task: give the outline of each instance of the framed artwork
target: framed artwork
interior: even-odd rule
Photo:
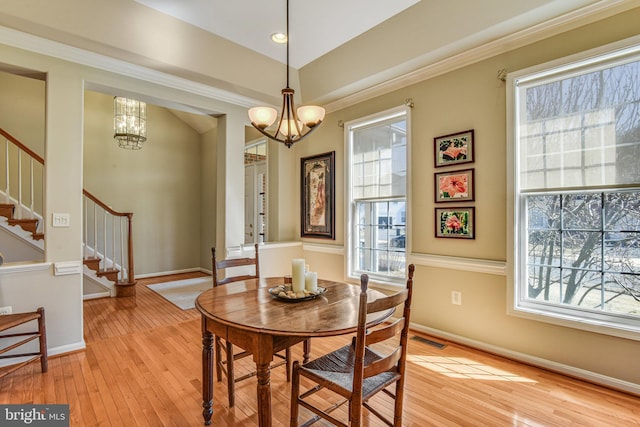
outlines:
[[[435,208],[435,237],[448,238],[475,239],[475,207],[457,207],[453,208]]]
[[[335,151],[301,159],[301,236],[335,239]]]
[[[437,173],[434,174],[435,180],[435,202],[473,201],[475,196],[474,193],[474,169],[462,170]]]
[[[474,161],[474,129],[434,138],[435,158],[435,168],[440,167],[466,163],[470,163]]]

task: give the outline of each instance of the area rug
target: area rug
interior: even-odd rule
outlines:
[[[167,300],[183,310],[191,309],[195,307],[195,300],[199,294],[213,287],[212,277],[201,277],[195,278],[148,285],[146,286]]]

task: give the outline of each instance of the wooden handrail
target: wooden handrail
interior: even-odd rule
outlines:
[[[44,159],[23,144],[7,132],[4,129],[0,128],[0,134],[17,146],[23,151],[36,160],[41,164],[44,165]]]
[[[95,203],[106,211],[115,216],[127,216],[131,217],[134,213],[128,213],[118,212],[114,210],[105,204],[96,197],[86,190],[83,189],[83,193],[84,195]]]
[[[128,273],[126,278],[127,282],[119,282],[116,284],[125,285],[135,285],[133,250],[132,229],[132,219],[133,213],[127,212],[118,212],[109,207],[95,196],[86,190],[83,189],[83,195],[86,197],[106,212],[115,217],[127,217],[127,253]],[[0,134],[24,152],[44,166],[45,162],[43,158],[38,155],[2,128],[0,128]],[[121,296],[127,296],[136,294],[129,293]]]

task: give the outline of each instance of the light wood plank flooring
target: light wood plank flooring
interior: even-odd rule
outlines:
[[[201,342],[199,313],[194,309],[182,311],[146,287],[149,283],[193,277],[195,274],[178,277],[172,276],[138,281],[136,298],[107,298],[84,302],[85,351],[50,358],[49,372],[41,375],[38,364],[32,364],[0,380],[0,403],[69,403],[71,412],[71,426],[201,426]],[[405,397],[404,426],[640,426],[640,398],[621,393],[430,337],[425,337],[447,345],[443,350],[415,338],[410,341]],[[236,407],[229,410],[224,383],[215,383],[213,426],[256,425],[255,377],[236,385]],[[289,387],[282,368],[276,368],[271,377],[274,426],[287,426],[289,418]],[[325,339],[313,339],[312,357],[344,344],[348,337]],[[372,417],[363,425],[378,426],[379,422]],[[301,359],[301,346],[295,346],[295,359]],[[239,363],[238,370],[249,369],[249,365]],[[377,406],[384,406],[383,397]]]

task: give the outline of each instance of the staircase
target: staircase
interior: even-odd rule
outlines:
[[[18,226],[28,233],[31,233],[32,238],[37,241],[44,239],[44,233],[38,231],[39,221],[38,219],[18,219],[14,218],[15,208],[15,204],[0,204],[0,216],[7,218],[8,225],[14,226]]]
[[[118,297],[135,296],[135,287],[132,236],[132,213],[116,212],[90,193],[83,189],[83,239],[85,278],[109,290],[108,294]],[[43,206],[44,182],[33,178],[38,175],[44,177],[44,160],[7,132],[0,127],[0,147],[4,149],[4,191],[0,190],[0,200],[4,195],[5,203],[0,203],[0,217],[5,217],[7,226],[3,227],[30,244],[44,250],[44,225],[41,215],[36,212],[35,205]],[[26,164],[28,168],[28,174],[23,171]],[[23,200],[25,193],[28,205]]]

